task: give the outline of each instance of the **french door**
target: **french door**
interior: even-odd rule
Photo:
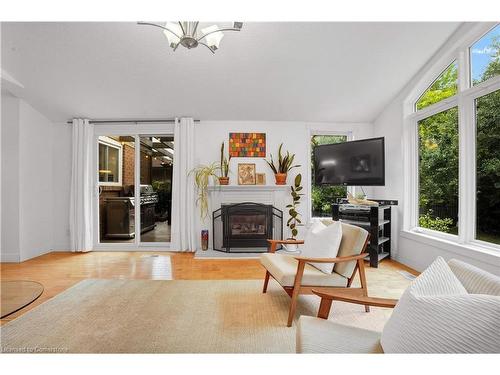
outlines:
[[[136,250],[140,249],[169,250],[171,235],[172,186],[174,155],[173,124],[145,125],[113,125],[95,126],[94,134],[95,156],[93,179],[95,183],[94,202],[94,249],[99,250]]]

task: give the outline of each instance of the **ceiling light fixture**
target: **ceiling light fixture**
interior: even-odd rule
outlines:
[[[198,31],[199,21],[186,21],[182,22],[167,22],[163,25],[147,22],[138,22],[139,25],[146,25],[162,28],[170,46],[174,51],[181,45],[188,49],[196,48],[200,44],[206,46],[213,54],[219,47],[219,45],[224,35],[223,31],[240,31],[243,25],[243,22],[234,22],[232,27],[227,27],[221,28],[217,25],[213,25],[203,28]]]

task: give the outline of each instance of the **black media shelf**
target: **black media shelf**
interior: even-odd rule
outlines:
[[[377,200],[373,200],[380,204],[377,206],[366,206],[349,204],[343,199],[332,205],[332,216],[333,220],[339,220],[345,223],[361,227],[369,231],[370,235],[367,260],[369,260],[371,267],[378,267],[379,262],[385,258],[390,258],[391,250],[391,205],[397,205],[397,201]]]

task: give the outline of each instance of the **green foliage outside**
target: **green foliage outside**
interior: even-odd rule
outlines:
[[[446,218],[442,219],[438,217],[432,217],[429,212],[419,217],[419,226],[422,227],[442,232],[450,233],[453,225],[453,220],[450,218]]]
[[[311,182],[312,189],[311,193],[312,205],[312,217],[331,217],[331,204],[338,198],[346,197],[346,187],[342,186],[319,186],[314,184],[314,173],[313,158],[311,154],[311,168],[312,184]],[[314,147],[320,145],[340,143],[347,141],[347,136],[343,135],[315,135],[311,137],[311,149],[314,153]]]
[[[476,161],[477,167],[476,171],[477,199],[476,212],[477,210],[476,235],[477,239],[500,244],[500,90],[476,99],[476,119],[477,124],[476,133]],[[500,75],[500,40],[497,36],[493,41],[492,46],[493,50],[492,59],[481,78],[481,82],[493,77]]]
[[[452,96],[457,93],[457,79],[458,71],[456,62],[453,62],[424,93],[417,102],[416,105],[417,110],[419,110],[438,102],[444,99]]]
[[[458,233],[456,228],[458,205],[458,108],[453,108],[421,120],[418,128],[419,138],[419,201],[420,211],[419,226],[449,233]],[[500,90],[476,99],[476,135],[477,175],[476,238],[500,244]],[[456,94],[457,68],[453,63],[431,86],[417,102],[417,110]],[[500,74],[500,40],[496,38],[491,46],[494,50],[491,61],[482,76],[475,83],[481,82]]]

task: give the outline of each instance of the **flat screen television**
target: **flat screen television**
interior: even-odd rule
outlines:
[[[314,180],[316,185],[370,186],[385,186],[385,160],[384,137],[333,144],[316,146],[313,153],[314,173]]]

